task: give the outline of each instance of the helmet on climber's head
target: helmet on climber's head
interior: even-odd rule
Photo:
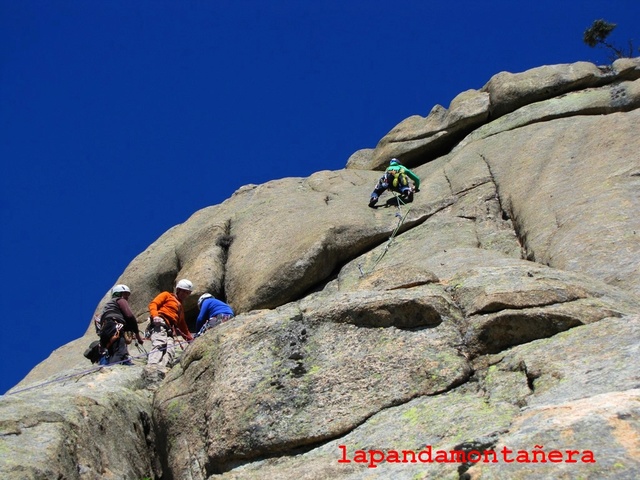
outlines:
[[[190,293],[193,291],[193,286],[192,282],[186,279],[181,279],[183,280],[178,281],[176,285],[176,290],[182,290],[186,291]]]
[[[112,288],[111,293],[112,298],[116,297],[120,297],[125,293],[130,293],[130,290],[128,286],[123,284],[120,284],[116,285]]]
[[[202,303],[208,298],[212,298],[213,296],[212,294],[208,293],[203,293],[199,298],[197,304],[198,304],[198,308],[201,308]]]
[[[399,165],[401,164],[397,158],[392,158],[390,161],[390,166]]]

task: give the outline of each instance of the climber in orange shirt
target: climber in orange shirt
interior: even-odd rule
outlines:
[[[176,284],[175,293],[163,292],[156,296],[149,304],[149,309],[151,317],[150,324],[152,348],[147,361],[147,365],[159,365],[163,367],[171,366],[175,356],[176,336],[180,335],[188,341],[192,341],[193,337],[189,331],[184,316],[183,301],[193,292],[193,285],[189,280],[183,279]]]

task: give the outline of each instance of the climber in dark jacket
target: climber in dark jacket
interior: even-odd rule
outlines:
[[[128,351],[125,332],[131,332],[135,335],[138,342],[142,344],[144,340],[140,333],[137,321],[128,304],[128,299],[131,293],[129,287],[123,284],[118,284],[111,289],[112,298],[104,305],[101,317],[100,346],[107,351],[107,356],[99,363],[104,364],[113,364],[118,363],[126,365],[132,365]]]

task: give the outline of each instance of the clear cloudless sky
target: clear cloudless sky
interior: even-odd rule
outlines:
[[[343,168],[352,152],[373,146],[400,121],[412,115],[427,116],[434,104],[448,107],[453,97],[467,89],[478,89],[500,71],[520,72],[543,65],[589,61],[599,65],[610,64],[606,50],[589,48],[582,41],[583,32],[599,17],[618,24],[610,39],[622,46],[632,39],[640,46],[639,0],[436,1],[422,0],[207,0],[0,0],[0,289],[2,334],[0,338],[0,393],[6,392],[55,349],[84,334],[97,304],[133,259],[167,230],[202,208],[222,202],[243,185]],[[366,203],[370,190],[362,191],[362,200]]]

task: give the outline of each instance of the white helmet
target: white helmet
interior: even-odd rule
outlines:
[[[114,286],[111,291],[112,297],[118,297],[122,295],[122,293],[126,292],[130,293],[130,290],[128,286],[123,284],[119,284],[115,286]]]
[[[179,280],[176,286],[176,289],[180,289],[185,290],[190,292],[193,291],[193,286],[192,282],[186,279]]]
[[[201,308],[201,306],[204,300],[205,300],[208,298],[212,298],[213,296],[212,294],[208,293],[203,293],[199,298],[197,303],[199,308]]]

